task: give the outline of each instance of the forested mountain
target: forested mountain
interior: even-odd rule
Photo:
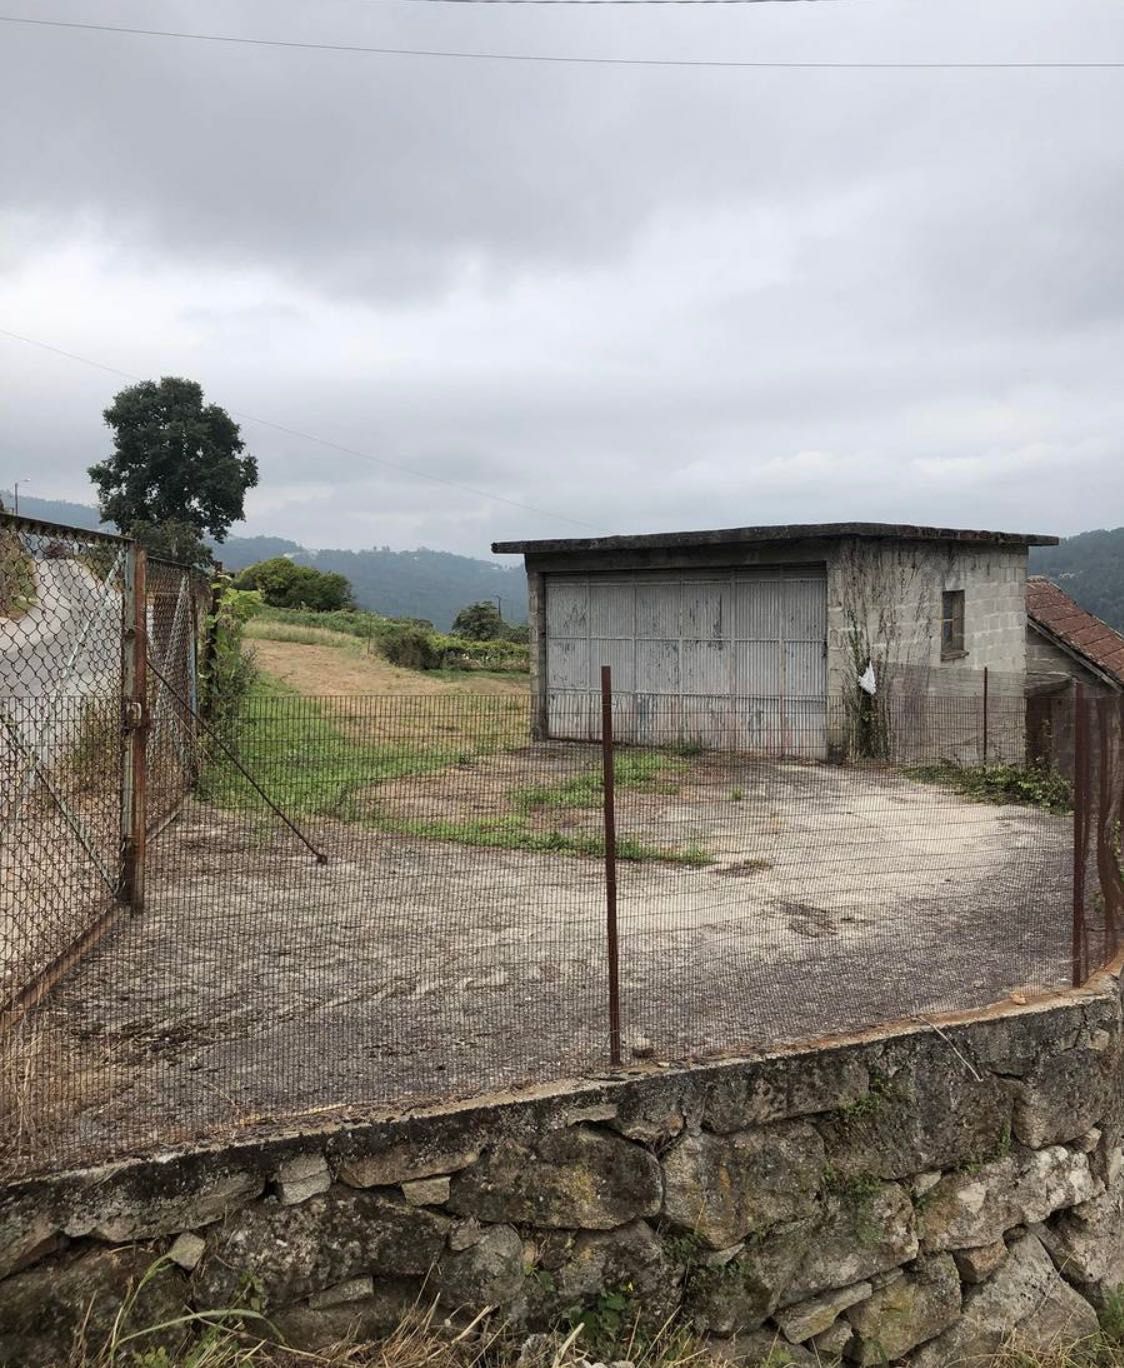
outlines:
[[[358,606],[384,615],[424,618],[446,632],[460,609],[473,602],[501,597],[503,617],[512,624],[527,620],[526,582],[522,567],[426,549],[394,551],[384,547],[360,551],[338,550],[309,551],[289,539],[266,536],[248,537],[232,536],[213,550],[226,569],[237,570],[258,561],[283,554],[320,570],[343,573],[349,580]],[[20,496],[20,511],[26,515],[85,528],[99,527],[97,509],[79,504]],[[0,490],[5,507],[11,508],[11,494]]]
[[[1045,575],[1057,583],[1083,607],[1119,631],[1124,632],[1124,526],[1111,530],[1094,530],[1067,538],[1057,547],[1032,548],[1030,555],[1030,573]]]
[[[269,536],[231,537],[214,551],[225,567],[233,571],[272,556],[286,555],[321,570],[341,572],[351,581],[356,601],[362,607],[391,616],[428,618],[441,630],[447,630],[459,609],[474,601],[501,596],[506,620],[524,622],[528,606],[523,568],[431,550],[393,551],[384,547],[361,551],[335,550],[308,551],[292,540]],[[1117,629],[1124,632],[1124,527],[1080,533],[1055,546],[1031,549],[1030,572],[1050,576],[1084,607]],[[99,524],[96,509],[81,504],[23,496],[20,501],[22,513],[75,526],[95,529]],[[0,490],[5,505],[11,508],[11,492]]]

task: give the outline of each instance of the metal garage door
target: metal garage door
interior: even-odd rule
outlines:
[[[678,741],[816,758],[826,755],[826,580],[823,566],[726,571],[546,576],[546,673],[549,734],[558,738],[591,739],[599,735],[599,677],[602,664],[611,665],[616,698],[615,725],[619,739],[649,744]]]

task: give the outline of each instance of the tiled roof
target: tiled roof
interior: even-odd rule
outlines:
[[[1026,586],[1027,616],[1069,649],[1084,657],[1093,665],[1124,686],[1124,637],[1106,624],[1083,609],[1059,587],[1044,577],[1029,577]]]

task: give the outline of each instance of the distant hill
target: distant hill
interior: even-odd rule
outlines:
[[[1111,530],[1096,530],[1082,533],[1066,539],[1057,547],[1032,548],[1030,555],[1030,573],[1048,576],[1086,609],[1119,631],[1124,631],[1124,527]]]
[[[448,630],[458,611],[469,603],[500,596],[504,618],[514,623],[527,620],[526,580],[522,568],[423,548],[411,551],[394,551],[384,547],[360,551],[338,550],[309,551],[292,540],[270,536],[230,537],[213,551],[226,569],[236,571],[263,559],[283,555],[318,569],[342,573],[350,580],[357,603],[362,607],[388,616],[416,617],[431,620],[439,630]],[[20,510],[25,515],[94,530],[101,525],[95,507],[21,495]],[[5,507],[12,508],[11,493],[0,491]]]

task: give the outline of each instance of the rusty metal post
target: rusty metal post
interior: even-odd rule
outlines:
[[[988,760],[988,749],[989,701],[989,677],[988,666],[983,668],[983,713],[982,736],[982,763],[986,767]]]
[[[603,792],[604,796],[604,828],[609,1010],[610,1058],[613,1067],[622,1063],[621,1042],[619,970],[619,949],[617,915],[616,846],[611,666],[603,665],[601,671]]]
[[[1087,861],[1089,785],[1088,722],[1083,685],[1077,682],[1074,691],[1074,770],[1073,849],[1072,980],[1074,986],[1080,986],[1084,979],[1084,947],[1086,868]]]
[[[123,761],[122,804],[122,848],[119,898],[135,915],[143,911],[145,886],[146,822],[147,661],[147,617],[146,552],[133,541],[126,552],[123,588],[122,709]]]

